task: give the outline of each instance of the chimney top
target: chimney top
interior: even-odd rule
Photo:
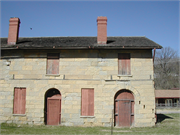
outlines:
[[[103,20],[107,21],[107,17],[105,16],[98,16],[97,21],[99,20]]]
[[[13,17],[11,17],[9,21],[9,30],[8,39],[7,43],[10,45],[15,45],[18,41],[19,31],[20,19],[16,17],[11,18]]]
[[[9,22],[14,21],[18,21],[20,24],[20,19],[17,17],[11,17],[9,21]]]
[[[107,17],[99,16],[97,19],[97,43],[100,44],[106,44],[107,42]]]

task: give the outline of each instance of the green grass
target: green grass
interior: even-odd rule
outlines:
[[[10,124],[4,123],[2,123],[1,126],[1,134],[69,134],[67,135],[74,134],[87,134],[110,135],[111,133],[111,127],[75,127],[57,126],[47,126],[43,125],[39,126],[35,125],[19,125],[11,123]],[[179,135],[180,133],[180,129],[179,131],[180,125],[180,115],[178,114],[167,114],[163,115],[160,115],[160,119],[158,123],[153,127],[145,127],[121,128],[113,128],[113,134],[121,134],[140,135]]]

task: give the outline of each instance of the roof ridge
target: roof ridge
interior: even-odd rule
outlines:
[[[145,36],[107,36],[110,37],[147,37]]]
[[[18,37],[21,38],[51,38],[64,37],[87,37],[85,38],[90,37],[98,37],[96,36],[49,36],[45,37]],[[147,37],[145,36],[106,36],[109,37]]]

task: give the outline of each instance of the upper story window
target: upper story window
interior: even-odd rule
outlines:
[[[131,69],[130,58],[130,54],[128,53],[119,53],[118,56],[118,75],[131,75]]]
[[[47,63],[46,74],[55,75],[59,74],[59,53],[50,53],[48,54],[47,55]]]

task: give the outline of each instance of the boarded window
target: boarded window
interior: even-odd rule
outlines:
[[[14,104],[13,113],[16,114],[25,114],[26,99],[26,88],[15,88],[14,91]]]
[[[84,116],[94,116],[94,89],[92,88],[85,88],[87,89],[82,89],[81,92],[81,115]]]
[[[57,53],[50,53],[52,54],[47,54],[47,72],[45,73],[50,74],[59,74],[59,54]]]
[[[130,54],[128,53],[119,53],[118,56],[118,74],[121,75],[130,75],[131,73],[131,71],[130,66],[131,68],[130,63]]]

